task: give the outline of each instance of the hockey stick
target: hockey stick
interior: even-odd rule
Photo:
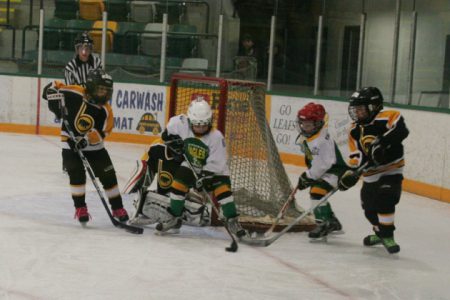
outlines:
[[[238,250],[238,246],[237,242],[235,238],[231,232],[226,221],[220,218],[220,213],[214,202],[209,194],[203,189],[200,192],[210,203],[213,209],[222,223],[232,240],[232,242],[230,246],[225,248],[226,251],[231,252],[235,252]],[[198,182],[199,181],[199,177],[195,171],[194,168],[191,163],[183,152],[183,156],[189,167],[194,175],[196,182]]]
[[[276,218],[271,226],[264,234],[266,236],[267,236],[271,235],[276,226],[279,222],[284,216],[288,209],[291,202],[295,200],[295,195],[298,189],[299,188],[295,188],[289,196],[287,200],[281,208]]]
[[[309,214],[313,212],[315,208],[319,206],[328,201],[328,199],[339,189],[336,187],[333,189],[313,205],[307,210],[306,210],[299,216],[281,231],[274,235],[270,237],[259,239],[252,239],[247,236],[241,237],[241,242],[249,245],[265,247],[269,246],[287,232],[294,226]],[[365,169],[368,165],[368,161],[360,167],[355,171],[355,174],[360,175]]]
[[[96,190],[107,213],[111,221],[114,226],[122,228],[131,233],[138,234],[142,234],[144,230],[141,228],[128,225],[117,220],[113,217],[102,192],[101,191],[98,183],[94,173],[88,161],[81,150],[75,147],[75,149],[79,156],[84,166],[87,171]],[[68,132],[71,139],[75,142],[76,140],[73,130],[71,126],[66,118],[67,114],[67,110],[65,106],[64,97],[61,101],[62,106],[61,108],[63,112],[62,115],[64,124]]]

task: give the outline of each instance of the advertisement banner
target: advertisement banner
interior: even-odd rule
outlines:
[[[150,135],[159,135],[165,127],[166,105],[166,86],[160,86],[118,83],[114,85],[114,91],[112,101],[112,107],[114,114],[114,132]]]
[[[271,98],[271,106],[270,125],[274,139],[280,152],[292,154],[303,154],[299,146],[296,142],[299,135],[296,123],[297,115],[298,111],[305,105],[310,102],[318,103],[323,105],[328,115],[328,129],[331,136],[336,142],[344,157],[347,157],[349,151],[347,146],[348,140],[348,131],[351,121],[347,111],[348,106],[347,102],[340,102],[328,100],[321,100],[309,98],[303,98],[283,96],[273,96]]]

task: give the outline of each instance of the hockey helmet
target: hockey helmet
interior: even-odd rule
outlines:
[[[87,32],[82,32],[75,40],[75,50],[78,50],[80,46],[85,45],[87,45],[89,49],[92,49],[93,44],[93,40],[92,39]]]
[[[189,106],[187,114],[190,125],[195,134],[198,134],[194,131],[193,126],[197,126],[208,125],[208,129],[206,132],[202,132],[199,134],[206,134],[211,129],[212,125],[212,119],[213,115],[212,110],[210,106],[206,100],[205,101],[203,97],[199,97],[192,101]]]
[[[326,113],[324,108],[321,104],[317,104],[312,102],[310,102],[298,111],[297,115],[297,119],[298,129],[301,134],[306,137],[309,137],[319,132],[325,123],[325,119]]]
[[[383,98],[382,94],[378,88],[374,87],[365,87],[353,93],[349,101],[349,109],[348,107],[349,114],[353,121],[360,124],[370,123],[375,117],[383,108]],[[365,112],[360,112],[361,108],[365,109]]]
[[[113,91],[113,82],[112,77],[103,70],[104,69],[100,69],[91,70],[88,74],[86,81],[86,90],[88,97],[88,102],[94,104],[98,104],[102,105],[111,99]]]

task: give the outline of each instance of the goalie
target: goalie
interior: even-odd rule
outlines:
[[[156,229],[160,232],[172,231],[177,233],[182,224],[182,213],[184,209],[186,196],[190,188],[195,186],[197,190],[202,191],[213,192],[222,209],[222,213],[226,219],[227,227],[237,238],[247,234],[238,221],[238,215],[231,189],[230,173],[227,163],[227,153],[224,138],[221,132],[212,128],[212,120],[213,114],[210,105],[200,96],[191,102],[186,115],[182,114],[172,117],[169,121],[162,139],[166,139],[172,136],[179,136],[183,139],[184,145],[183,156],[189,161],[183,162],[175,173],[170,192],[170,207],[169,211],[172,216],[168,221],[158,223]]]
[[[165,131],[163,135],[167,142],[159,139],[152,143],[148,149],[137,163],[136,168],[126,185],[123,192],[126,194],[131,194],[136,193],[134,200],[135,212],[129,222],[132,225],[144,226],[166,221],[172,217],[167,210],[170,206],[170,200],[168,196],[175,172],[179,167],[182,161],[183,141],[178,137],[172,136],[168,137]],[[189,192],[188,199],[182,218],[185,224],[195,226],[203,226],[210,225],[211,220],[210,215],[210,207],[204,205],[201,197],[193,192]],[[156,178],[156,191],[149,190],[152,184]]]

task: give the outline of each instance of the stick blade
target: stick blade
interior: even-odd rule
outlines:
[[[232,244],[230,245],[231,246],[224,249],[228,252],[237,252],[238,248],[238,246],[236,242],[236,241],[233,240]]]
[[[272,237],[264,238],[253,238],[245,236],[240,239],[240,241],[241,243],[253,246],[264,247],[265,247],[269,246],[272,242]]]
[[[143,234],[144,230],[143,228],[127,226],[128,227],[124,227],[125,231],[130,232],[128,233],[139,234]]]
[[[114,218],[111,218],[112,221],[114,226],[124,229],[127,232],[135,234],[143,234],[144,230],[143,228],[139,227],[132,226],[124,223],[120,222]]]

